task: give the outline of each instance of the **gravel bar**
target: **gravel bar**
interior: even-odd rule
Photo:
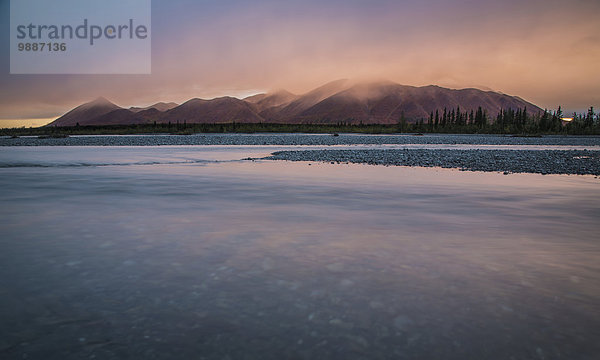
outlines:
[[[462,170],[513,173],[566,174],[589,175],[600,175],[600,151],[551,150],[545,151],[517,150],[440,150],[418,149],[391,149],[389,150],[318,150],[284,151],[277,152],[263,159],[272,160],[307,161],[341,163],[360,163],[376,165],[412,166],[429,167],[456,168]]]
[[[411,135],[375,135],[341,134],[334,136],[330,134],[198,134],[185,136],[177,135],[110,135],[88,136],[72,136],[65,138],[54,138],[22,137],[16,138],[0,137],[0,146],[162,146],[185,145],[326,145],[352,145],[361,144],[365,145],[410,144],[491,145],[555,145],[600,146],[600,136],[555,136],[533,137],[520,137],[496,135],[464,135],[426,134],[421,136]]]

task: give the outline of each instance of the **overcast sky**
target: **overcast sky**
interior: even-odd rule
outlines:
[[[78,104],[103,96],[122,106],[147,105],[160,101],[182,102],[194,97],[209,98],[226,95],[241,97],[281,87],[298,94],[335,79],[388,79],[402,84],[419,86],[433,84],[454,88],[477,87],[519,96],[544,108],[553,109],[560,105],[568,111],[582,111],[590,106],[600,107],[600,0],[507,0],[503,1],[465,0],[414,0],[251,1],[152,0],[152,75],[9,75],[9,0],[0,0],[2,55],[0,59],[0,119],[42,118],[58,116]]]

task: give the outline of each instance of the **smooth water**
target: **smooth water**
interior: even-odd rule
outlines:
[[[596,359],[600,350],[600,180],[591,176],[553,176],[464,172],[452,170],[336,164],[242,161],[238,159],[267,156],[273,147],[173,147],[38,147],[2,148],[0,154],[0,353],[1,359],[591,359]]]

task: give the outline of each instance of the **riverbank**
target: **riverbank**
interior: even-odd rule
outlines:
[[[46,137],[28,136],[12,138],[8,136],[0,137],[0,146],[155,146],[178,145],[306,145],[330,146],[335,145],[409,145],[420,144],[429,145],[436,144],[459,145],[527,145],[544,146],[548,145],[600,147],[600,136],[566,136],[558,135],[538,137],[520,137],[500,135],[442,134],[429,134],[419,135],[401,134],[379,135],[355,134],[340,134],[336,136],[329,134],[308,134],[304,133],[276,134],[259,133],[261,134],[200,134],[183,136],[163,134],[155,135],[83,135],[64,137]]]
[[[331,150],[304,150],[275,152],[272,156],[263,158],[269,160],[310,161],[345,163],[363,163],[373,165],[382,165],[456,168],[461,170],[512,173],[564,174],[583,175],[600,175],[600,151],[522,150],[494,150],[400,149],[374,150]]]

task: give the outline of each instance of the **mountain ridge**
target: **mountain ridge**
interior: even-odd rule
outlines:
[[[355,82],[345,79],[330,82],[301,95],[297,95],[282,89],[241,99],[225,96],[208,100],[196,98],[191,99],[179,105],[172,103],[160,103],[144,108],[122,108],[101,97],[73,109],[48,125],[53,126],[95,125],[160,123],[285,123],[304,123],[327,124],[343,122],[350,124],[396,124],[402,119],[412,122],[427,120],[434,112],[452,111],[458,108],[462,111],[475,111],[480,107],[492,118],[503,109],[527,108],[530,114],[542,112],[541,108],[517,96],[512,96],[493,91],[472,88],[458,89],[451,89],[433,85],[419,87],[399,84],[389,81],[365,82]]]
[[[131,107],[127,110],[129,110],[133,112],[140,112],[145,110],[154,109],[155,109],[162,112],[169,110],[175,107],[179,106],[179,104],[172,102],[159,102],[152,105],[145,107]]]

